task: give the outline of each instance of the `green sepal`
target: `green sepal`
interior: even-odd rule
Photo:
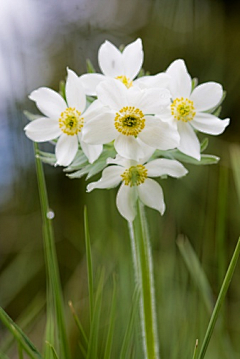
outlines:
[[[28,111],[23,111],[23,113],[28,120],[31,121],[38,119],[43,116],[35,114],[34,114]]]
[[[197,78],[193,78],[192,81],[192,91],[197,87],[198,83],[198,79]]]

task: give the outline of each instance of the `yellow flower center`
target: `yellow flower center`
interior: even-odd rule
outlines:
[[[133,86],[133,82],[128,78],[125,76],[117,76],[116,79],[121,81],[127,88],[129,88]]]
[[[193,101],[190,100],[186,98],[176,98],[171,105],[171,113],[174,117],[175,119],[180,120],[184,122],[187,122],[193,120],[193,119],[196,114],[195,109],[193,105]]]
[[[128,170],[127,168],[121,176],[123,181],[125,185],[129,185],[130,187],[135,186],[137,186],[145,182],[145,180],[147,177],[147,169],[142,165],[137,165],[135,166],[131,166]]]
[[[76,133],[81,132],[81,130],[84,124],[84,119],[85,118],[81,117],[81,112],[78,111],[74,108],[70,108],[70,107],[65,110],[65,111],[61,113],[61,117],[59,119],[59,126],[62,131],[68,135],[72,136],[78,134]]]
[[[144,128],[145,126],[145,119],[143,114],[141,110],[137,108],[130,106],[126,106],[121,109],[117,114],[116,112],[115,123],[115,127],[118,131],[124,135],[128,136],[131,135],[136,137]]]

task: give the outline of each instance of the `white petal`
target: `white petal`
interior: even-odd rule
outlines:
[[[97,92],[98,100],[102,102],[103,105],[108,106],[116,111],[118,111],[123,107],[127,105],[127,91],[128,91],[125,85],[121,82],[117,80],[111,79],[107,79],[99,84],[97,87],[96,92]]]
[[[43,117],[45,118],[40,118],[33,121],[28,124],[24,129],[26,132],[27,137],[28,137],[32,140],[38,142],[43,142],[55,139],[56,138],[62,134],[62,132],[60,128],[59,129],[58,121],[48,118]]]
[[[176,127],[171,124],[171,122],[167,122],[163,121],[158,117],[154,116],[145,116],[146,121],[145,123],[145,127],[139,135],[138,135],[141,140],[146,144],[157,149],[164,150],[172,149],[177,147],[179,143],[180,139],[179,134]]]
[[[68,69],[67,68],[68,74],[68,75],[66,83],[66,97],[68,104],[69,107],[75,108],[82,113],[84,110],[86,106],[86,97],[83,86],[81,84],[79,77],[72,70]]]
[[[200,152],[200,144],[198,139],[193,129],[189,123],[183,123],[182,121],[178,121],[178,129],[180,136],[180,143],[178,147],[179,150],[185,154],[198,160],[200,160],[201,157]]]
[[[147,178],[144,183],[138,186],[137,187],[139,197],[144,204],[149,207],[157,210],[162,214],[163,214],[165,210],[165,206],[162,188],[161,187],[157,182],[151,179]]]
[[[56,92],[48,88],[42,87],[32,92],[29,96],[30,99],[36,102],[36,104],[40,111],[46,116],[53,119],[59,119],[61,113],[65,110],[67,106],[63,98]]]
[[[127,221],[132,222],[134,219],[136,215],[136,210],[135,206],[137,198],[136,188],[128,186],[123,183],[118,191],[116,201],[117,207],[120,213]]]
[[[127,168],[131,168],[129,167],[134,166],[138,164],[138,162],[133,160],[131,160],[124,158],[118,154],[117,154],[115,158],[108,158],[106,162],[108,163],[106,164],[117,164],[117,165],[122,167],[126,169]]]
[[[81,147],[84,153],[88,159],[90,163],[93,163],[100,155],[102,153],[103,147],[102,145],[90,145],[84,142],[85,141],[80,141]]]
[[[195,88],[192,93],[190,97],[194,104],[194,106],[197,111],[205,111],[214,108],[220,101],[223,95],[223,90],[221,85],[217,83],[213,82],[209,82],[200,85]]]
[[[110,113],[100,113],[99,115],[95,117],[84,125],[82,132],[83,137],[82,138],[84,142],[91,144],[98,145],[108,143],[112,141],[116,137],[118,133],[114,126],[114,115]]]
[[[168,74],[164,73],[160,73],[155,75],[149,76],[144,76],[139,78],[134,81],[134,85],[138,85],[141,88],[169,88],[170,81],[171,77]]]
[[[102,81],[106,79],[106,78],[104,75],[95,73],[91,74],[91,73],[89,74],[85,74],[81,76],[79,78],[82,85],[86,94],[90,96],[95,96],[96,94],[96,88],[98,84]]]
[[[89,192],[96,188],[100,189],[107,188],[112,188],[117,186],[122,180],[121,174],[125,171],[124,170],[122,167],[118,166],[112,166],[108,167],[103,170],[101,179],[98,181],[90,183],[87,187],[87,191]]]
[[[56,149],[55,149],[57,161],[56,165],[64,166],[68,166],[73,160],[77,152],[78,148],[78,139],[77,135],[71,136],[66,134],[62,134],[59,139],[56,145]]]
[[[159,88],[160,89],[156,88],[152,89],[145,89],[140,92],[139,95],[138,99],[136,101],[133,105],[134,105],[138,108],[145,114],[152,114],[161,113],[170,103],[170,93],[167,89]]]
[[[146,164],[145,166],[148,172],[148,177],[156,177],[164,175],[168,175],[176,178],[181,177],[187,174],[188,172],[184,166],[179,162],[175,160],[161,158],[152,161]]]
[[[116,139],[114,145],[117,152],[123,157],[134,160],[139,161],[139,159],[144,157],[145,155],[140,143],[139,142],[135,137],[131,136],[122,135],[120,134]]]
[[[168,68],[166,71],[167,74],[171,76],[170,87],[170,91],[172,95],[173,99],[178,98],[184,97],[185,98],[189,98],[191,91],[192,84],[191,82],[191,78],[187,71],[186,66],[183,60],[179,59],[180,60],[175,60]]]
[[[131,79],[131,80],[135,78],[139,72],[142,66],[143,60],[143,55],[142,42],[140,38],[138,38],[138,39],[125,47],[122,54],[123,68],[124,66],[124,73],[121,75],[125,75],[126,77]]]
[[[98,62],[103,74],[110,77],[114,77],[123,75],[124,68],[123,67],[122,59],[122,55],[120,51],[110,42],[106,41],[100,46],[98,54]]]
[[[191,122],[192,126],[197,130],[201,132],[213,135],[218,135],[222,133],[229,124],[230,120],[231,119],[228,119],[222,120],[213,115],[206,113],[197,113],[194,118]]]

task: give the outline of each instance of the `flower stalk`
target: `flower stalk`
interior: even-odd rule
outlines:
[[[129,222],[129,229],[131,240],[134,270],[135,272],[135,279],[140,289],[140,311],[141,325],[145,358],[148,359],[159,359],[159,347],[157,330],[156,319],[155,296],[153,272],[153,265],[151,249],[146,217],[143,204],[139,201],[137,203],[137,213],[134,222]]]

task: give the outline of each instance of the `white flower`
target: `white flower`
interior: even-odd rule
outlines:
[[[221,100],[223,95],[223,90],[221,85],[215,82],[209,82],[199,85],[192,92],[192,81],[190,76],[187,71],[185,64],[183,60],[175,60],[168,68],[166,72],[171,77],[170,86],[170,90],[173,102],[171,104],[169,113],[165,118],[172,119],[177,127],[180,137],[180,142],[178,146],[179,150],[187,155],[200,160],[200,143],[194,130],[213,135],[221,134],[229,123],[229,119],[222,120],[211,114],[206,112],[217,106]]]
[[[79,77],[87,95],[96,95],[96,88],[99,83],[107,78],[114,78],[119,80],[129,89],[133,84],[133,80],[137,75],[142,67],[143,59],[142,41],[139,37],[137,40],[133,42],[126,46],[122,52],[118,49],[109,41],[105,41],[100,47],[98,53],[98,60],[100,68],[103,74],[85,74]]]
[[[116,200],[117,207],[121,215],[130,222],[134,220],[136,213],[135,205],[138,198],[147,206],[157,210],[162,214],[165,212],[165,206],[162,188],[157,182],[147,177],[156,177],[164,175],[167,175],[178,178],[186,175],[188,171],[185,168],[181,163],[175,160],[163,159],[157,159],[143,165],[144,161],[138,162],[125,159],[118,155],[115,159],[109,159],[107,163],[113,164],[103,170],[102,177],[99,181],[90,183],[87,187],[87,191],[89,192],[97,188],[112,188],[117,186],[121,183]]]
[[[87,123],[83,130],[83,140],[90,144],[104,144],[115,140],[114,146],[117,152],[123,157],[130,159],[138,160],[154,152],[154,149],[168,150],[176,147],[179,142],[179,135],[176,129],[168,122],[162,122],[159,115],[170,102],[170,94],[168,90],[162,89],[146,89],[142,90],[136,86],[128,89],[119,81],[113,79],[109,79],[100,83],[97,88],[98,101],[102,104],[102,109],[97,116]]]
[[[73,160],[77,152],[79,141],[83,151],[88,158],[89,162],[92,163],[98,158],[102,151],[102,145],[89,145],[82,140],[82,128],[95,110],[97,106],[97,103],[84,113],[86,106],[86,97],[82,86],[77,75],[72,71],[68,69],[68,75],[66,83],[66,96],[67,104],[60,94],[48,88],[42,87],[32,92],[29,97],[31,100],[35,101],[38,108],[46,117],[42,117],[31,122],[24,128],[26,132],[27,137],[36,142],[43,142],[59,138],[58,139],[55,150],[57,161],[56,165],[68,166]]]

